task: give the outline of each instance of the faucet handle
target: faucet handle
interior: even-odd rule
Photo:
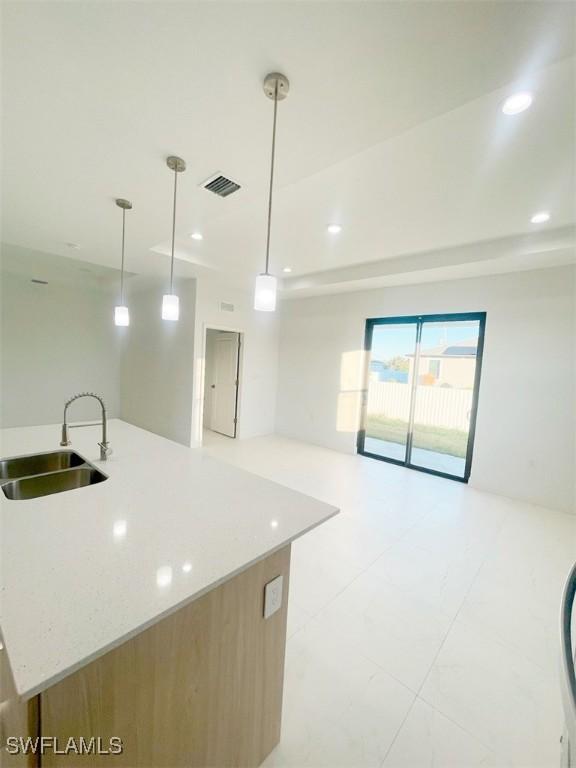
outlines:
[[[105,460],[111,455],[113,451],[108,442],[99,442],[98,444],[100,448],[100,459]]]

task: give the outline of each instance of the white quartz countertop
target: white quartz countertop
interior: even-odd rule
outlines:
[[[0,624],[17,691],[23,699],[31,697],[271,553],[279,549],[337,513],[336,508],[209,457],[200,449],[190,449],[118,420],[109,421],[109,441],[114,452],[105,463],[99,460],[100,427],[71,430],[72,448],[109,476],[100,484],[26,501],[10,501],[0,492],[1,573]],[[0,432],[2,458],[59,449],[60,425],[45,426],[5,429]]]

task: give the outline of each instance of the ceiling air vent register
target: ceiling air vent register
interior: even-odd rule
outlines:
[[[200,185],[205,189],[210,191],[221,197],[226,197],[240,189],[241,185],[234,181],[219,173],[210,177]]]

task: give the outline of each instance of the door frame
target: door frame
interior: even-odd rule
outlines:
[[[206,369],[207,335],[208,331],[220,331],[238,334],[238,341],[237,382],[235,400],[235,409],[234,432],[233,438],[227,435],[224,436],[230,439],[236,439],[239,433],[240,413],[240,408],[241,398],[240,393],[242,385],[243,360],[244,342],[244,331],[239,328],[205,323],[203,329],[202,346],[202,379],[200,405],[199,423],[203,433],[205,399],[206,389],[206,383],[205,379]]]
[[[486,312],[468,312],[464,313],[451,313],[371,318],[366,319],[364,339],[364,365],[360,420],[360,426],[357,436],[357,452],[361,455],[448,479],[467,483],[470,477],[475,437],[479,393],[484,347]],[[411,422],[408,426],[406,449],[404,461],[375,454],[364,450],[366,434],[366,423],[369,383],[369,371],[372,341],[374,327],[378,325],[389,325],[414,323],[416,327],[414,372],[410,404],[411,412],[415,405],[421,333],[425,322],[435,322],[466,321],[468,320],[479,321],[478,341],[472,400],[464,476],[463,477],[412,464],[408,459],[412,446],[413,432]]]

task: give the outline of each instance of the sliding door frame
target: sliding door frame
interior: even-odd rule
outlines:
[[[364,383],[362,394],[360,427],[357,437],[357,452],[361,455],[441,477],[467,483],[470,476],[475,436],[479,392],[484,346],[486,312],[437,314],[370,318],[366,320],[364,340]],[[421,337],[424,324],[431,322],[451,322],[453,321],[478,321],[479,325],[475,371],[464,475],[463,477],[412,464],[409,460],[411,454],[413,439],[413,418],[416,401]],[[404,460],[385,457],[365,450],[366,424],[369,384],[369,371],[374,327],[380,325],[411,325],[416,325],[414,371],[411,384],[410,413]]]

